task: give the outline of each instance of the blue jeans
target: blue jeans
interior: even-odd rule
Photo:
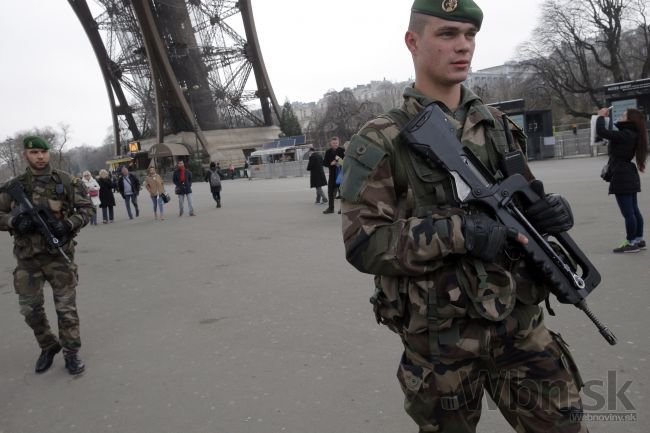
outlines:
[[[125,195],[124,198],[127,210],[127,213],[129,217],[129,219],[133,219],[132,211],[130,206],[131,202],[133,203],[136,213],[136,217],[139,216],[139,209],[137,201],[137,196],[133,194],[134,195]]]
[[[157,212],[157,208],[159,208],[159,212],[162,217],[163,213],[163,201],[161,195],[156,195],[158,196],[151,196],[153,207],[154,214],[158,213]]]
[[[644,223],[643,218],[638,207],[637,198],[637,193],[632,194],[615,194],[616,199],[620,210],[625,220],[626,234],[626,238],[630,242],[637,238],[643,238],[643,225]]]
[[[110,220],[111,222],[114,219],[113,206],[107,206],[100,209],[102,209],[102,213],[103,221],[105,222]]]
[[[187,198],[189,213],[193,215],[192,194],[190,193],[187,194],[180,194],[178,195],[179,201],[179,208],[180,214],[182,214],[184,210],[184,200],[186,196]]]

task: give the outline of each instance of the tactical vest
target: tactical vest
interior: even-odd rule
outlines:
[[[452,319],[465,316],[496,321],[502,320],[512,312],[518,299],[524,304],[533,305],[544,299],[548,293],[535,287],[531,277],[521,272],[526,267],[523,261],[513,260],[506,263],[487,263],[468,255],[441,259],[439,270],[430,275],[414,278],[398,278],[376,277],[377,291],[372,300],[378,320],[397,332],[418,332],[423,323],[409,323],[403,328],[402,316],[405,303],[415,304],[411,309],[419,309],[423,302],[427,305],[426,327],[429,334],[432,357],[436,358],[439,333],[452,325]],[[420,218],[433,215],[444,218],[461,212],[454,194],[453,177],[441,167],[436,167],[409,149],[400,139],[394,141],[394,156],[391,161],[391,168],[398,201],[408,201],[411,213],[403,216]],[[486,145],[480,150],[470,144],[466,144],[498,180],[503,177],[499,169],[500,156],[516,148],[510,148],[503,125],[500,112],[492,107],[480,106],[478,110],[483,110]],[[410,119],[408,114],[399,109],[394,109],[382,116],[392,121],[401,129]],[[526,137],[520,130],[513,128],[512,132],[516,141],[523,143]],[[467,296],[466,305],[458,301],[452,303],[451,298],[458,300],[458,288]],[[421,299],[412,299],[416,291]],[[455,279],[457,288],[448,282]],[[521,284],[521,295],[516,287]],[[419,286],[419,290],[413,290],[413,285]]]
[[[22,184],[26,195],[35,207],[42,206],[47,207],[57,218],[67,218],[74,214],[75,202],[75,187],[78,181],[66,173],[56,169],[52,169],[47,182],[43,186],[43,192],[39,194],[38,200],[34,199],[34,175],[29,171],[17,177],[14,181]],[[24,259],[43,252],[54,254],[59,254],[50,247],[40,233],[32,233],[20,236],[10,231],[14,237],[14,254],[19,259]],[[62,247],[66,253],[72,253],[75,241],[71,240]],[[72,238],[78,233],[78,229],[72,233]]]

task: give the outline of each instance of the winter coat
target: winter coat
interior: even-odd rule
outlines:
[[[185,182],[182,183],[180,180],[180,171],[178,168],[174,170],[173,175],[173,182],[176,187],[174,192],[178,195],[187,194],[192,194],[192,174],[190,170],[185,166]]]
[[[310,172],[310,188],[314,188],[321,187],[327,185],[327,180],[324,172],[323,165],[323,159],[319,153],[315,152],[311,152],[306,169]]]
[[[338,147],[335,152],[332,148],[327,149],[325,153],[323,164],[324,166],[329,168],[329,175],[332,180],[336,178],[337,165],[330,165],[332,161],[334,161],[336,156],[343,158],[345,157],[345,151],[343,147]]]
[[[97,179],[100,189],[99,196],[101,208],[111,207],[115,206],[115,201],[113,191],[113,181],[109,178],[104,178],[100,177]]]
[[[152,197],[156,197],[164,192],[164,186],[162,178],[157,174],[152,175],[148,175],[145,179],[145,187],[149,193]]]
[[[631,194],[641,192],[640,179],[636,165],[631,161],[634,157],[638,138],[638,134],[632,122],[619,122],[615,124],[619,130],[617,131],[607,129],[605,125],[605,118],[601,116],[597,119],[596,128],[597,134],[601,137],[609,140],[608,151],[610,159],[609,163],[613,168],[612,176],[609,187],[609,194]]]
[[[136,176],[129,172],[128,177],[128,181],[130,182],[133,193],[137,196],[140,190],[140,183]],[[116,189],[124,199],[124,176],[120,175],[117,179],[116,184]]]
[[[99,192],[100,188],[99,184],[97,182],[94,178],[91,177],[88,181],[84,178],[82,178],[82,180],[87,190],[89,198],[90,198],[93,205],[95,206],[99,206],[100,204],[100,199],[99,195],[93,196],[91,195],[91,191],[95,191]]]

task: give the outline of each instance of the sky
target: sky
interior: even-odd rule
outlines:
[[[403,41],[412,2],[408,0],[335,0],[321,1],[301,0],[252,0],[252,6],[263,57],[271,83],[278,101],[306,102],[317,101],[329,90],[339,90],[376,80],[404,81],[413,78],[411,59]],[[63,0],[21,0],[17,1],[3,1],[0,7],[0,50],[3,60],[0,66],[0,142],[20,131],[34,127],[56,126],[62,122],[71,126],[70,145],[101,145],[111,126],[110,108],[106,91],[96,59],[82,27],[68,3]],[[477,45],[472,67],[476,70],[499,65],[515,58],[517,46],[530,38],[539,17],[542,0],[477,0],[484,13],[483,25],[477,37]],[[92,7],[94,0],[87,0]]]

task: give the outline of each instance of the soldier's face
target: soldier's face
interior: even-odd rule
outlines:
[[[426,16],[426,25],[419,33],[408,31],[405,36],[405,42],[413,57],[416,75],[416,80],[425,80],[439,86],[451,86],[460,83],[466,79],[469,71],[475,47],[475,37],[478,30],[473,24],[445,20],[432,16]]]
[[[39,149],[28,149],[23,152],[23,157],[28,163],[30,167],[37,170],[41,170],[45,168],[49,162],[50,158],[49,150]]]

